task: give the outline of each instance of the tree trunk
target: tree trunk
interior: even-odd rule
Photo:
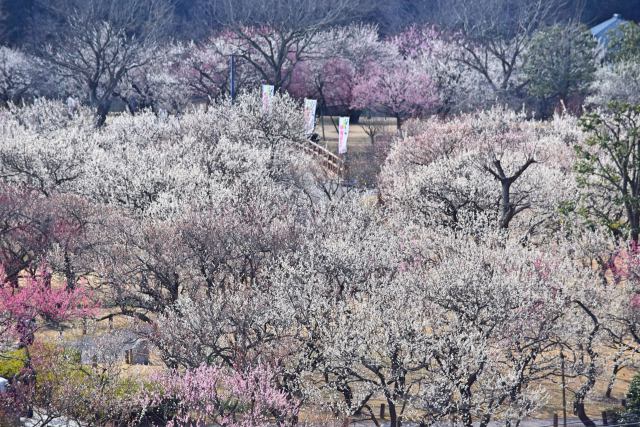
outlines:
[[[503,179],[501,182],[502,191],[501,206],[501,211],[500,228],[504,229],[508,228],[510,221],[513,216],[513,208],[510,202],[510,188],[511,182],[507,179]]]
[[[596,425],[587,415],[584,408],[584,401],[586,396],[596,383],[596,360],[598,355],[594,349],[594,343],[601,326],[598,319],[588,307],[580,301],[575,301],[578,305],[590,318],[593,325],[593,328],[588,335],[588,339],[586,343],[586,351],[589,357],[589,360],[586,371],[586,383],[581,386],[574,396],[573,406],[574,412],[579,418],[582,423],[587,427],[595,427]],[[585,351],[580,351],[580,361],[584,364]]]
[[[76,282],[75,274],[68,251],[65,248],[64,255],[64,272],[66,280],[66,286],[67,290],[73,290],[75,287],[75,280]]]
[[[359,124],[359,122],[362,112],[359,110],[349,110],[348,113],[350,119],[350,123],[353,124]]]
[[[607,385],[607,388],[605,393],[605,397],[608,399],[612,398],[611,397],[613,386],[615,382],[615,375],[612,375]]]
[[[95,115],[95,124],[96,128],[102,127],[106,123],[106,119],[110,109],[111,105],[111,101],[107,101],[100,103],[97,107]]]
[[[596,427],[596,425],[588,416],[585,411],[584,404],[584,402],[580,401],[575,403],[575,410],[576,414],[585,427]]]
[[[387,398],[387,402],[389,411],[389,416],[390,422],[389,427],[401,427],[401,420],[399,416],[398,418],[397,410],[394,402]]]
[[[333,116],[329,116],[332,123],[337,134],[338,132],[339,134],[339,124],[334,121]]]
[[[622,363],[620,359],[619,355],[616,355],[611,375],[607,385],[607,388],[605,393],[605,397],[607,398],[611,398],[613,387],[617,378],[618,371],[619,372],[622,368]]]
[[[462,425],[466,427],[473,427],[473,424],[471,414],[467,411],[466,410],[462,412],[461,417]]]
[[[640,223],[639,214],[635,212],[633,212],[632,217],[630,222],[631,228],[631,239],[633,243],[637,245],[639,241],[640,231]]]

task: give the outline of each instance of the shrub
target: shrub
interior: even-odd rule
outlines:
[[[626,395],[627,402],[626,407],[607,410],[607,418],[610,424],[621,424],[634,423],[640,421],[640,371],[634,375]]]
[[[26,351],[23,349],[16,350],[10,351],[0,354],[0,377],[10,379],[14,377],[24,368],[26,359]]]

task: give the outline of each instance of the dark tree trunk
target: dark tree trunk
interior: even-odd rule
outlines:
[[[67,250],[65,250],[64,255],[64,271],[66,282],[66,286],[67,290],[73,290],[75,287],[76,278],[75,277],[75,273],[71,261],[69,254]]]
[[[606,399],[607,398],[611,398],[613,387],[617,378],[618,371],[619,372],[622,368],[622,362],[621,362],[619,357],[617,355],[614,360],[614,364],[610,378],[607,387],[605,394]]]
[[[631,239],[633,243],[637,245],[639,241],[640,231],[640,216],[637,212],[633,212],[630,223],[631,227]]]
[[[585,427],[596,427],[596,426],[595,422],[590,419],[586,413],[585,410],[584,406],[584,402],[576,402],[575,405],[575,410],[576,414]]]
[[[387,401],[389,412],[390,427],[401,427],[401,420],[397,413],[397,410],[395,404],[391,399],[387,399]]]
[[[106,122],[106,119],[111,107],[111,101],[107,101],[100,103],[97,107],[95,115],[95,124],[96,128],[103,127]]]
[[[500,228],[504,229],[508,228],[510,222],[513,217],[514,210],[512,205],[511,207],[510,196],[510,192],[511,180],[505,179],[501,181],[501,191],[502,195],[501,200],[501,211]]]
[[[350,124],[359,124],[359,122],[362,112],[359,110],[349,110],[348,113],[350,120]]]

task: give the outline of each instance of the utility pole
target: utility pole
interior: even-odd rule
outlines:
[[[234,102],[236,93],[235,92],[235,55],[232,54],[230,57],[229,70],[230,68],[230,91],[231,103],[233,104]]]
[[[567,417],[566,398],[566,394],[565,371],[565,360],[564,362],[565,357],[561,349],[560,355],[561,361],[561,372],[562,390],[562,394],[563,416],[563,427],[567,427]]]

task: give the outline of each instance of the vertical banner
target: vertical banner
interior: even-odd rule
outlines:
[[[340,117],[339,122],[339,135],[338,154],[347,154],[347,144],[349,133],[349,117]]]
[[[317,106],[317,100],[309,99],[305,98],[304,103],[304,113],[305,133],[308,135],[312,135],[314,131],[315,127],[315,118]]]
[[[262,85],[262,113],[266,114],[270,113],[272,108],[272,103],[274,95],[274,85]]]

